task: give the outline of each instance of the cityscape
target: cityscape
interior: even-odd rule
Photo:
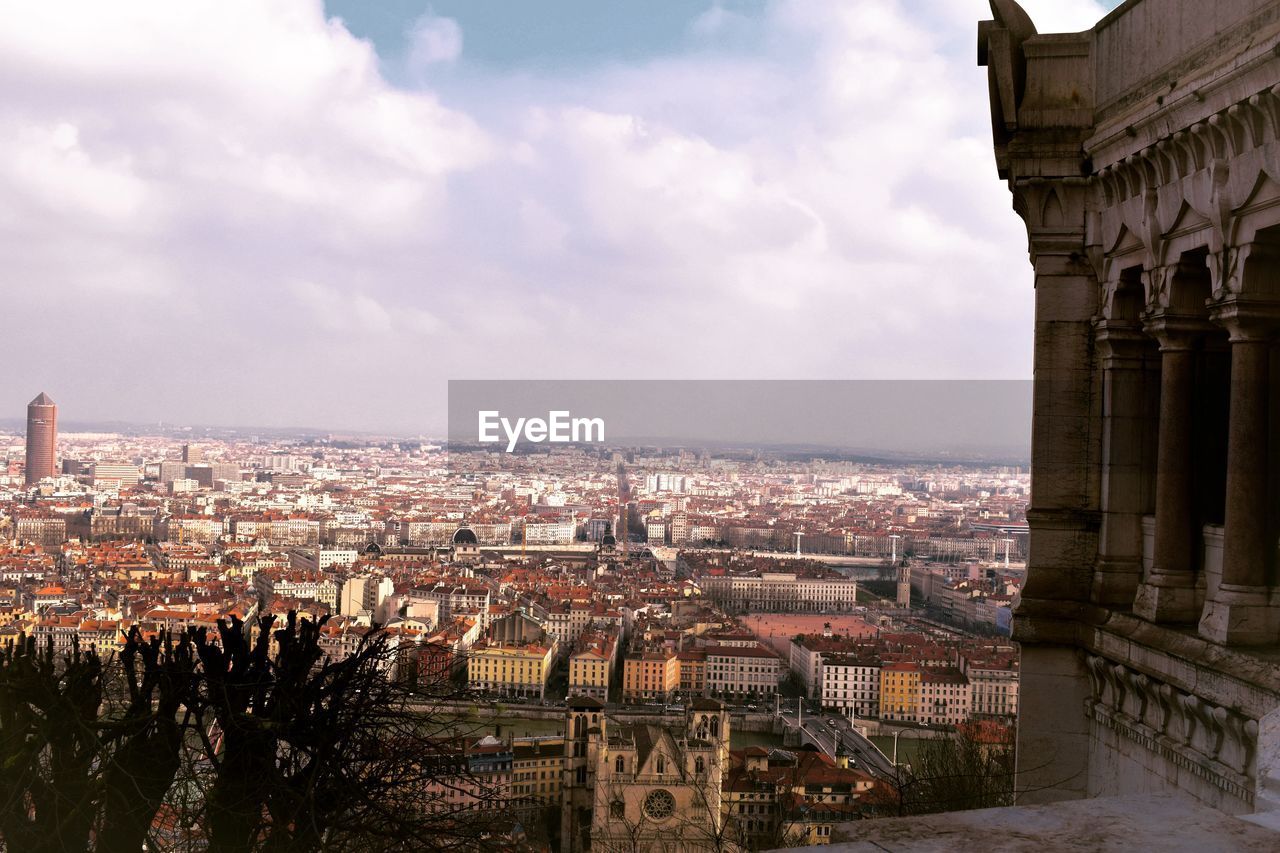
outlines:
[[[323,626],[318,643],[327,657],[349,655],[371,630],[387,633],[395,650],[388,680],[448,679],[466,700],[453,700],[467,781],[441,802],[519,816],[502,837],[565,849],[613,849],[628,832],[667,833],[651,816],[651,793],[666,790],[682,814],[696,797],[715,797],[709,824],[686,829],[734,839],[743,849],[828,842],[833,824],[895,808],[900,758],[934,735],[967,730],[993,744],[1008,743],[1018,707],[1018,655],[1009,637],[1011,604],[1025,578],[1027,474],[1026,468],[781,459],[757,452],[646,448],[562,448],[513,458],[506,471],[424,440],[212,437],[58,432],[58,405],[43,391],[28,404],[26,433],[6,437],[0,643],[26,635],[62,654],[73,648],[117,656],[133,629],[150,636],[292,613]],[[701,768],[668,780],[656,761]],[[687,740],[696,717],[706,751]],[[592,806],[606,794],[629,806]]]
[[[0,853],[1275,853],[1280,835],[1280,0],[393,0],[53,0],[12,10],[0,27],[0,297],[6,358],[0,374]]]

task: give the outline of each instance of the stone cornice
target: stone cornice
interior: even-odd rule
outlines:
[[[1181,57],[1173,66],[1154,72],[1142,86],[1110,101],[1100,102],[1095,113],[1096,131],[1084,144],[1090,156],[1107,166],[1166,136],[1170,127],[1185,127],[1204,120],[1246,95],[1264,88],[1255,81],[1275,78],[1273,44],[1278,31],[1276,12],[1270,11],[1246,21],[1218,36],[1188,56]],[[1222,54],[1221,44],[1251,45],[1228,65],[1212,65]]]
[[[1095,179],[1102,194],[1101,202],[1107,206],[1114,206],[1152,191],[1175,183],[1185,177],[1213,168],[1221,170],[1234,158],[1266,147],[1280,140],[1280,85],[1270,85],[1200,120],[1183,125],[1163,123],[1164,133],[1152,143],[1096,170]],[[1233,198],[1230,208],[1242,206],[1248,198]]]

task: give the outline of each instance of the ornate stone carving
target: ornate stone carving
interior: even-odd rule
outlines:
[[[1241,295],[1243,288],[1243,279],[1246,262],[1251,251],[1251,244],[1242,246],[1229,246],[1209,256],[1209,263],[1212,285],[1211,299],[1215,302],[1221,302],[1232,296]]]
[[[1172,268],[1168,266],[1155,266],[1143,270],[1142,277],[1146,308],[1150,310],[1168,305],[1170,284],[1172,277]]]
[[[1092,690],[1087,709],[1095,724],[1114,732],[1142,749],[1156,753],[1172,764],[1199,777],[1223,792],[1251,806],[1254,798],[1254,759],[1257,741],[1258,723],[1234,709],[1212,703],[1194,694],[1185,692],[1122,663],[1117,663],[1103,656],[1091,654],[1085,659]]]

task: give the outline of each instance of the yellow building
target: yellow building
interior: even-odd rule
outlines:
[[[580,649],[569,658],[569,672],[568,695],[579,696],[587,696],[607,702],[616,652],[616,637],[590,633],[584,633],[578,641]]]
[[[513,784],[512,793],[517,807],[536,808],[561,805],[561,799],[565,744],[563,736],[513,739]]]
[[[880,717],[885,720],[901,720],[912,721],[916,720],[921,694],[921,673],[919,665],[911,662],[885,663],[880,672]]]
[[[472,689],[516,696],[545,698],[546,685],[555,656],[556,644],[553,640],[549,645],[482,642],[472,646],[468,656],[468,681]]]
[[[680,662],[675,652],[668,649],[654,649],[629,653],[624,661],[623,676],[623,702],[656,700],[667,701],[680,686]]]

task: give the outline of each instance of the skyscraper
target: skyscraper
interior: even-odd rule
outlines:
[[[28,485],[33,484],[46,477],[57,476],[56,461],[57,406],[48,395],[42,392],[28,404],[26,436],[26,461],[25,478]]]

